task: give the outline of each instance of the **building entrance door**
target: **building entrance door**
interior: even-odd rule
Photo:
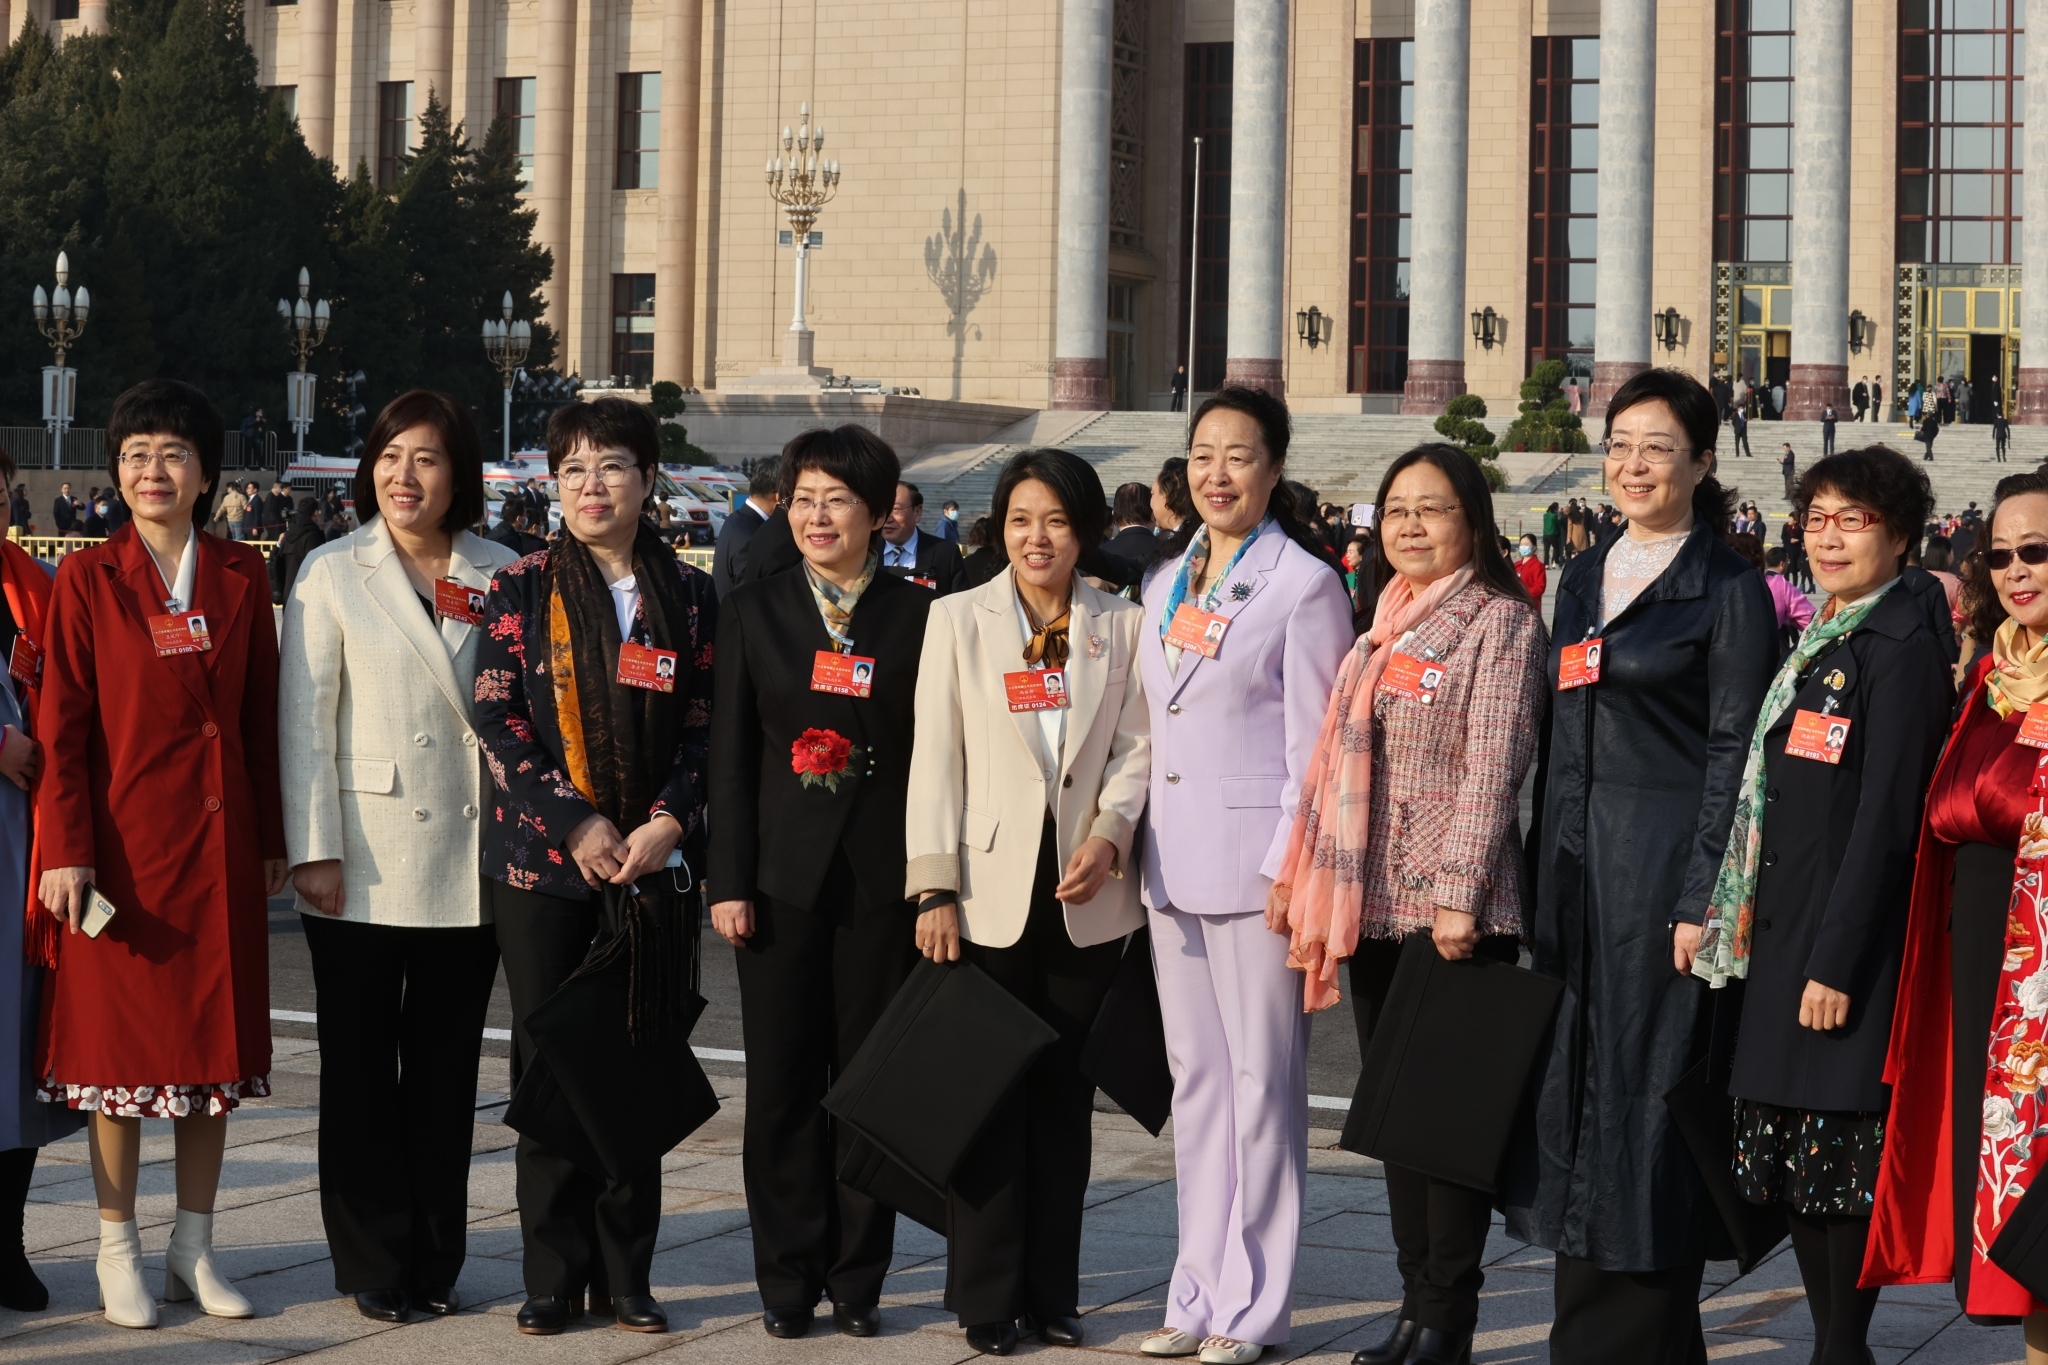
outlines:
[[[2006,407],[2017,377],[2021,339],[2018,332],[2021,297],[2021,267],[2013,265],[1901,265],[1900,271],[1900,341],[1913,337],[1911,350],[1901,347],[1895,381],[1903,395],[1915,381],[1929,386],[1938,380],[1969,384],[1969,421],[1988,424],[1994,412]]]

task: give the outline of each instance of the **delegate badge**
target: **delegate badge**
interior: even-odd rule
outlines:
[[[27,686],[39,685],[42,671],[43,651],[24,633],[17,633],[10,653],[8,671],[13,678]]]
[[[2040,749],[2048,749],[2048,700],[2030,705],[2019,731],[2016,742]]]
[[[1801,709],[1797,711],[1785,746],[1786,755],[1834,764],[1840,764],[1848,733],[1853,722],[1841,716]]]
[[[912,574],[906,575],[907,581],[936,592],[939,586],[938,582],[935,578]]]
[[[816,651],[810,689],[814,691],[858,698],[870,697],[875,662],[873,658],[840,653],[830,650]]]
[[[677,656],[675,651],[651,648],[628,641],[621,643],[616,681],[620,684],[667,693],[673,691]]]
[[[1228,618],[1203,611],[1184,601],[1177,609],[1169,624],[1166,637],[1167,642],[1185,650],[1192,650],[1207,658],[1214,658],[1230,623]]]
[[[1425,705],[1430,704],[1445,675],[1444,666],[1436,662],[1422,660],[1402,652],[1394,652],[1380,680],[1380,687],[1395,693],[1418,701]]]
[[[209,629],[204,612],[193,611],[151,616],[148,622],[158,657],[209,651],[212,647]]]
[[[485,590],[467,585],[453,578],[443,578],[435,582],[434,605],[437,616],[468,625],[476,625],[481,623],[485,599]]]
[[[1559,691],[1568,690],[1597,683],[1601,676],[1602,639],[1595,638],[1578,644],[1565,645],[1561,652],[1558,681]]]
[[[1009,710],[1014,713],[1039,711],[1067,707],[1068,701],[1063,670],[1046,669],[1004,673],[1004,680]]]

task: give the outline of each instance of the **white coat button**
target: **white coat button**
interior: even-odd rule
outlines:
[[[428,734],[422,733],[416,733],[413,738],[415,745],[421,747],[426,747],[430,742]]]
[[[1180,715],[1182,709],[1179,703],[1170,703],[1167,709],[1171,715]]]
[[[467,804],[462,807],[462,813],[465,818],[474,819],[477,817],[478,811],[476,806]]]
[[[1169,784],[1177,784],[1180,779],[1180,775],[1169,771],[1166,775],[1166,779]]]
[[[471,747],[475,746],[477,742],[475,735],[472,733],[465,733],[463,737],[464,744]]]
[[[428,811],[424,808],[414,808],[412,814],[414,819],[420,821],[424,821],[428,819]]]

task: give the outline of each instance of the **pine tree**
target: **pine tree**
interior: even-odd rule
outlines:
[[[1580,418],[1571,412],[1560,387],[1567,371],[1561,361],[1550,360],[1539,363],[1520,387],[1519,416],[1504,435],[1502,445],[1505,449],[1520,451],[1585,453],[1588,449]]]

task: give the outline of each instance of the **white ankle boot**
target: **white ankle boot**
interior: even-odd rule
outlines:
[[[214,1259],[212,1245],[213,1213],[195,1213],[179,1208],[166,1256],[166,1302],[181,1302],[197,1297],[201,1309],[208,1315],[229,1318],[254,1318],[256,1309],[220,1274]]]
[[[132,1218],[124,1223],[100,1220],[100,1247],[96,1266],[101,1302],[106,1319],[115,1325],[131,1328],[154,1328],[157,1324],[156,1304],[146,1287],[142,1272],[140,1239],[136,1222]]]

